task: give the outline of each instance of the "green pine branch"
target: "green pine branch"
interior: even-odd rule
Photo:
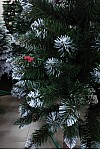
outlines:
[[[38,130],[37,130],[32,134],[33,144],[35,144],[37,147],[40,146],[47,141],[47,140],[50,135],[49,128],[48,130],[48,125],[46,124],[43,126]]]
[[[98,148],[97,146],[99,142],[100,144],[100,133],[99,135],[100,129],[100,108],[99,104],[95,104],[97,105],[90,105],[90,106],[87,111],[86,113],[85,120],[80,122],[80,126],[79,124],[80,130],[79,129],[80,133],[81,143],[85,145],[85,148],[91,148],[89,149],[94,148]]]
[[[19,127],[20,128],[26,126],[24,125],[29,125],[32,121],[32,114],[28,114],[28,115],[22,118],[17,119],[17,120],[14,124],[14,125],[18,125]]]

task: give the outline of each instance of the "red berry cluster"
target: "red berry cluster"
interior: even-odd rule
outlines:
[[[28,60],[26,61],[31,62],[35,60],[35,58],[30,56],[24,56],[24,60]]]

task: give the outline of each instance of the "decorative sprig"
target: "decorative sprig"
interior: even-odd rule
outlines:
[[[61,55],[61,57],[64,57],[67,51],[68,54],[69,53],[74,50],[75,50],[75,48],[73,44],[73,42],[70,37],[65,35],[65,36],[60,35],[62,36],[58,37],[55,41],[54,39],[55,44],[54,42],[54,47],[57,48]]]
[[[59,77],[60,73],[61,73],[60,69],[61,65],[61,61],[60,61],[56,58],[55,58],[51,57],[53,58],[48,58],[48,60],[46,60],[45,65],[46,70],[48,75],[56,75],[54,76]]]

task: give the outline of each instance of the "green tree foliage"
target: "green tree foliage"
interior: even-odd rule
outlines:
[[[40,120],[44,120],[44,125],[40,129],[33,133],[30,141],[26,145],[27,148],[40,146],[43,143],[50,137],[56,133],[61,128],[64,135],[64,142],[71,148],[75,147],[76,139],[80,134],[81,140],[81,145],[85,144],[85,148],[91,148],[91,146],[87,146],[92,144],[92,146],[99,145],[99,136],[97,138],[91,134],[91,121],[93,124],[93,118],[96,124],[95,129],[99,128],[99,117],[95,119],[95,117],[91,115],[92,107],[90,107],[92,102],[93,106],[94,107],[100,103],[100,25],[100,15],[100,1],[98,0],[36,0],[17,0],[12,3],[5,2],[3,6],[4,10],[4,17],[7,27],[13,38],[12,42],[12,46],[14,53],[14,55],[11,61],[12,67],[12,76],[15,83],[12,90],[12,95],[16,96],[20,98],[24,98],[25,103],[21,104],[19,111],[20,111],[20,118],[14,123],[20,126],[18,127],[22,127],[36,121]],[[79,112],[83,107],[88,105],[90,109],[87,111],[87,115],[86,120],[82,121]],[[93,109],[94,114],[99,114],[98,109]],[[12,9],[14,13],[12,20],[11,16]],[[6,20],[8,17],[8,22]],[[97,132],[92,132],[95,134]],[[11,22],[11,25],[8,23]]]

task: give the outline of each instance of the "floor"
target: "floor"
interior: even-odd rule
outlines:
[[[5,109],[5,110],[4,114],[1,114],[0,117],[0,149],[7,149],[5,148],[13,149],[11,148],[16,149],[21,148],[19,149],[24,149],[25,141],[30,137],[31,133],[35,131],[35,129],[38,129],[41,125],[41,123],[40,122],[36,122],[31,124],[25,128],[21,129],[18,128],[18,126],[14,125],[13,124],[19,116],[18,109],[19,105],[21,100],[16,99],[18,98],[14,98],[10,95],[7,95],[5,96],[0,96],[0,106]],[[39,148],[55,148],[54,144],[52,142],[50,138],[42,147]],[[62,142],[63,136],[60,130],[59,133],[55,135],[56,137],[56,138],[61,145],[63,144]]]
[[[27,137],[29,130],[29,128],[21,130],[19,130],[17,126],[13,125],[13,124],[16,120],[18,117],[18,108],[20,101],[18,101],[18,100],[14,98],[14,99],[10,96],[1,96],[0,99],[0,106],[1,106],[5,109],[5,113],[1,115],[0,116],[0,148],[24,148],[24,143]]]

